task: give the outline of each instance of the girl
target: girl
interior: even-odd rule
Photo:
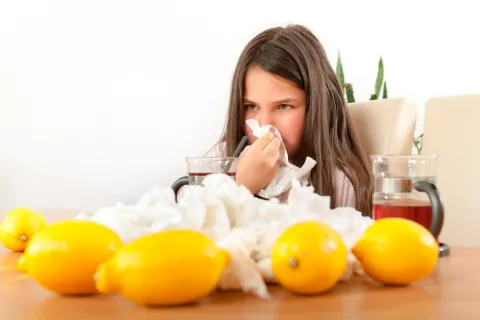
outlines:
[[[254,195],[271,181],[277,172],[281,155],[279,140],[269,133],[257,140],[244,122],[249,119],[256,119],[261,126],[269,124],[274,125],[280,132],[291,163],[300,167],[309,156],[318,162],[311,172],[309,182],[318,194],[331,196],[331,207],[354,207],[365,216],[371,216],[372,206],[372,180],[366,157],[360,147],[354,132],[340,84],[329,62],[324,49],[317,38],[307,28],[297,25],[292,25],[285,28],[280,27],[268,29],[255,37],[249,42],[241,54],[234,73],[225,128],[219,143],[210,155],[217,156],[231,156],[243,136],[247,134],[250,147],[239,160],[236,177],[237,184],[246,186]],[[284,195],[280,201],[286,200]]]

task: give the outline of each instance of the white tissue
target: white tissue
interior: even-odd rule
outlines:
[[[241,288],[244,292],[250,292],[262,299],[269,299],[270,297],[267,287],[262,275],[259,271],[255,262],[250,256],[250,252],[239,243],[219,243],[218,245],[229,251],[231,258],[230,264],[227,267],[222,274],[218,287],[223,290],[237,290]]]
[[[316,161],[309,157],[307,157],[305,162],[301,168],[299,168],[289,162],[288,155],[281,135],[277,128],[271,125],[268,125],[260,127],[258,121],[250,118],[246,123],[252,131],[253,135],[259,138],[264,136],[267,132],[271,131],[281,142],[281,148],[283,148],[283,156],[280,162],[280,168],[275,176],[268,185],[258,192],[258,195],[264,198],[269,199],[279,195],[291,189],[291,184],[293,180],[297,180],[304,184],[307,182],[311,171],[316,164]],[[249,145],[240,153],[240,158],[249,149]]]
[[[270,256],[269,258],[264,258],[257,263],[257,267],[265,282],[269,284],[276,284],[278,283],[275,278],[271,267],[272,263]]]
[[[138,215],[132,207],[127,207],[121,204],[117,204],[116,206],[103,208],[97,211],[93,216],[89,217],[82,213],[81,213],[74,219],[79,220],[90,220],[106,226],[108,227],[118,234],[124,243],[130,242],[150,232],[146,224],[144,225],[143,216]]]
[[[298,222],[311,220],[324,222],[329,225],[341,235],[349,251],[364,231],[373,221],[352,208],[344,208],[330,209],[330,198],[315,194],[312,187],[305,186],[295,179],[291,182],[292,187],[287,204],[281,204],[276,198],[266,201],[255,198],[244,186],[238,186],[229,176],[222,174],[212,174],[205,178],[202,186],[185,186],[182,192],[182,196],[176,204],[172,188],[155,188],[141,197],[136,205],[127,206],[122,204],[110,207],[102,208],[90,216],[81,213],[75,218],[92,220],[109,227],[117,233],[123,241],[127,243],[149,233],[170,229],[183,228],[201,231],[215,240],[219,247],[225,248],[231,255],[231,261],[224,272],[218,287],[223,290],[243,290],[264,299],[269,299],[267,283],[275,283],[271,262],[271,252],[274,242],[285,229]],[[350,253],[347,267],[341,281],[348,281],[353,274],[362,272],[354,256]]]

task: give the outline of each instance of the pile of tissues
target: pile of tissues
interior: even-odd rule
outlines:
[[[330,208],[330,198],[316,194],[311,186],[304,186],[294,179],[287,203],[281,204],[277,199],[263,200],[256,198],[244,186],[238,186],[229,176],[222,174],[212,174],[205,178],[202,186],[187,186],[182,189],[176,202],[174,192],[170,187],[160,188],[156,187],[141,197],[136,205],[124,205],[119,203],[115,206],[102,208],[90,216],[81,213],[75,218],[91,220],[111,228],[126,243],[148,234],[169,229],[190,229],[199,231],[214,239],[218,245],[231,253],[231,262],[222,275],[219,285],[220,290],[241,290],[252,293],[261,298],[269,298],[267,283],[275,283],[271,265],[270,251],[275,241],[286,228],[298,222],[315,220],[328,224],[341,235],[349,251],[365,230],[374,221],[352,208]],[[361,273],[361,269],[354,256],[350,253],[348,259],[348,266],[340,281],[346,281],[355,273]]]

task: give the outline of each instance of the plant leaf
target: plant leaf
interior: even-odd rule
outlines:
[[[347,83],[345,85],[346,90],[347,102],[347,103],[351,103],[355,102],[353,86],[351,85],[353,84]]]
[[[413,142],[414,147],[416,150],[418,155],[419,153],[420,155],[419,145],[418,147],[418,142],[414,137]]]
[[[387,84],[386,80],[383,85],[383,94],[382,98],[385,99],[389,98],[388,97]]]
[[[379,97],[375,94],[373,94],[370,96],[370,100],[377,100],[378,98]]]
[[[384,70],[383,59],[381,56],[378,64],[378,68],[376,80],[375,85],[375,93],[376,97],[379,97],[380,95],[381,90],[383,82],[384,76]]]
[[[337,76],[342,88],[342,91],[345,87],[345,80],[344,75],[343,66],[341,61],[340,52],[338,52],[337,64],[336,68],[336,72]]]
[[[422,134],[421,134],[415,138],[414,139],[413,143],[415,148],[416,149],[418,154],[420,154],[423,148],[423,144],[422,142],[424,134],[423,132]]]

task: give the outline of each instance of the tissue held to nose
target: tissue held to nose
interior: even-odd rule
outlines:
[[[258,138],[246,151],[241,154],[241,158],[237,167],[236,180],[237,183],[246,187],[253,194],[257,193],[274,178],[278,171],[280,165],[281,149],[281,142],[272,132],[268,132],[263,136]]]
[[[237,182],[242,185],[245,185],[251,192],[264,198],[269,199],[285,194],[291,189],[293,179],[298,180],[303,184],[307,184],[310,176],[310,173],[317,162],[308,156],[304,164],[301,168],[290,163],[285,145],[278,129],[271,125],[260,127],[258,120],[250,119],[245,122],[258,139],[250,146],[247,146],[240,155],[239,168],[237,172]],[[270,138],[273,133],[275,140]]]

